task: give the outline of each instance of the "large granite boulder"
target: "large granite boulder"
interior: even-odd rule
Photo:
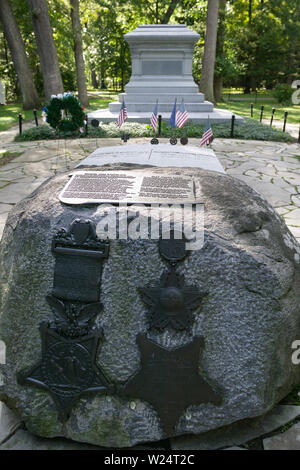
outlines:
[[[45,437],[63,436],[75,440],[103,446],[124,447],[174,436],[203,433],[238,421],[263,415],[288,394],[300,378],[300,367],[291,363],[292,342],[300,337],[300,291],[299,246],[280,217],[263,198],[244,183],[227,175],[195,169],[180,169],[180,174],[196,177],[200,184],[201,199],[205,206],[205,235],[203,248],[191,252],[174,267],[162,254],[158,240],[110,240],[109,255],[102,263],[101,279],[97,284],[97,273],[90,281],[99,291],[101,305],[93,319],[91,331],[83,325],[81,331],[65,330],[56,317],[65,307],[54,298],[59,296],[59,274],[54,275],[56,258],[51,250],[53,238],[67,235],[61,228],[68,229],[74,220],[89,220],[96,224],[101,217],[97,206],[73,206],[60,203],[58,195],[68,180],[68,174],[63,174],[50,179],[31,195],[15,206],[7,221],[1,245],[1,295],[0,338],[6,342],[6,365],[1,365],[0,399],[18,414],[32,433]],[[93,346],[97,343],[93,327],[101,328],[103,333],[92,365],[87,365],[80,378],[88,374],[89,394],[82,393],[74,401],[66,389],[58,391],[64,379],[59,375],[49,394],[49,385],[58,355],[74,368],[79,357],[88,357],[88,343],[75,345],[78,335],[91,334]],[[172,306],[172,297],[180,311],[176,321],[163,322],[164,305]],[[65,272],[60,275],[73,277],[72,266],[66,264]],[[73,297],[81,290],[80,281],[75,279]],[[179,170],[155,168],[158,175]],[[74,360],[64,353],[69,346],[74,351]],[[83,232],[74,230],[75,238],[84,240]],[[63,363],[60,372],[66,374]]]

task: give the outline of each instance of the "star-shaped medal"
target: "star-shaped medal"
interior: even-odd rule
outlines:
[[[170,271],[163,273],[159,283],[154,284],[139,289],[143,300],[149,308],[148,316],[150,327],[161,330],[168,327],[178,330],[183,330],[189,328],[193,322],[193,311],[199,307],[203,298],[208,292],[201,292],[197,286],[189,285],[185,285],[184,276],[175,272],[175,267],[171,267]]]
[[[60,420],[64,422],[68,419],[72,407],[77,400],[83,395],[91,393],[109,393],[113,392],[114,388],[109,382],[102,371],[95,363],[96,354],[98,347],[99,341],[102,336],[102,331],[97,331],[85,336],[75,339],[68,339],[58,335],[53,329],[48,327],[47,323],[42,323],[40,327],[42,342],[42,360],[28,372],[23,371],[18,374],[18,383],[22,385],[26,383],[31,384],[48,391],[52,397],[56,405],[59,415]]]
[[[163,424],[164,429],[168,436],[175,435],[175,426],[179,418],[189,406],[207,403],[220,404],[221,398],[213,389],[199,374],[199,359],[200,349],[203,343],[202,338],[197,337],[190,343],[184,346],[171,350],[165,348],[148,339],[145,335],[137,335],[137,341],[141,354],[141,368],[121,389],[120,393],[131,398],[138,398],[151,404],[157,412]]]

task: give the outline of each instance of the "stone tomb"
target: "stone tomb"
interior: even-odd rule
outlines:
[[[125,93],[120,93],[118,102],[110,102],[108,110],[99,110],[88,114],[89,121],[96,120],[106,122],[117,120],[121,104],[125,100],[128,116],[128,121],[143,122],[148,122],[157,100],[158,100],[158,111],[165,120],[169,120],[176,97],[179,106],[183,98],[189,115],[189,119],[195,122],[206,122],[209,114],[211,122],[225,122],[231,120],[232,113],[225,110],[214,110],[213,103],[205,100],[204,94],[198,92],[198,86],[195,82],[192,75],[192,62],[195,43],[199,40],[200,35],[183,25],[171,25],[142,25],[124,36],[129,45],[132,59],[132,74],[129,82],[125,87]],[[236,123],[242,122],[242,118],[236,115]]]
[[[131,145],[104,147],[98,148],[78,165],[79,168],[84,166],[89,167],[118,163],[139,164],[150,166],[167,167],[193,167],[225,173],[225,171],[213,150],[202,147],[198,147],[190,145],[183,147],[179,145],[175,146],[168,144],[150,145],[152,144],[137,144]]]
[[[60,436],[83,442],[110,447],[124,447],[186,434],[198,434],[262,415],[269,411],[299,383],[300,368],[291,362],[292,342],[300,338],[299,293],[300,274],[297,243],[281,219],[263,198],[244,183],[223,173],[193,168],[148,168],[156,178],[186,179],[197,182],[197,202],[204,205],[204,242],[199,249],[188,249],[186,240],[175,237],[133,238],[120,233],[120,219],[116,226],[116,237],[107,239],[99,231],[99,223],[105,228],[109,216],[112,221],[118,212],[118,204],[108,204],[104,215],[98,203],[63,203],[59,198],[70,179],[70,173],[56,175],[10,211],[0,248],[0,334],[6,345],[6,363],[0,366],[0,398],[21,417],[29,431],[44,437]],[[146,170],[144,165],[110,164],[74,170],[73,175],[86,171],[143,176]],[[137,215],[137,208],[129,207],[128,230]],[[143,212],[136,226],[136,230],[147,212]],[[175,209],[177,217],[182,209],[179,204]]]

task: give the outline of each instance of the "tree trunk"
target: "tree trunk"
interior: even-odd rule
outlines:
[[[105,89],[107,88],[105,82],[105,65],[104,61],[103,44],[101,40],[100,43],[100,55],[101,59],[100,66],[100,75],[101,83],[100,87],[101,89]]]
[[[216,102],[218,102],[222,99],[223,93],[223,78],[222,74],[221,74],[214,77],[214,97]]]
[[[98,89],[99,87],[99,83],[97,77],[94,63],[90,63],[91,76],[91,80],[93,88]]]
[[[63,93],[63,85],[59,67],[56,48],[54,42],[48,13],[47,0],[28,0],[32,18],[33,27],[35,35],[41,67],[43,77],[45,96],[46,100],[50,98],[52,94]]]
[[[89,104],[87,92],[85,72],[85,66],[83,54],[82,40],[80,19],[79,12],[79,0],[71,0],[71,13],[72,25],[74,40],[74,49],[76,68],[78,95],[80,102],[87,108]]]
[[[226,0],[219,0],[219,20],[217,33],[216,52],[216,57],[224,58],[224,52],[225,30],[226,4]],[[216,103],[222,99],[223,89],[223,72],[218,73],[220,74],[214,76],[214,96]]]
[[[19,82],[21,90],[24,110],[40,107],[40,101],[33,79],[26,54],[24,43],[19,30],[16,19],[12,10],[11,5],[9,0],[0,0],[0,17],[3,27],[4,34],[11,52],[12,58]]]
[[[214,76],[214,72],[216,49],[216,45],[218,22],[218,12],[219,0],[208,0],[206,23],[206,31],[205,40],[204,53],[202,61],[202,73],[200,83],[200,91],[204,93],[207,100],[214,102],[214,92],[213,88]]]

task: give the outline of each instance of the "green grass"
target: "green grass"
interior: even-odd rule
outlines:
[[[95,110],[108,108],[110,102],[116,100],[119,94],[110,92],[111,93],[101,94],[103,93],[102,91],[98,98],[94,98],[90,100],[88,111],[95,111]]]
[[[7,151],[5,152],[0,153],[0,167],[8,163],[12,160],[13,160],[17,157],[23,154],[24,152],[21,151],[21,152],[14,151],[14,152]]]
[[[12,103],[5,105],[0,105],[0,132],[8,129],[12,126],[18,123],[18,116],[20,112],[23,117],[24,121],[33,121],[34,119],[33,110],[24,111],[22,107],[22,103]],[[41,115],[41,111],[38,111],[38,116],[40,120]]]
[[[256,103],[255,102],[255,95],[231,95],[229,96],[242,97],[253,97],[254,110],[253,119],[260,119],[261,106],[264,105],[264,111],[263,118],[270,119],[271,117],[272,108],[276,109],[274,120],[284,120],[284,112],[288,110],[288,115],[287,122],[295,124],[299,123],[300,119],[300,105],[283,105],[278,103],[275,99],[266,101],[263,98],[271,95],[264,94],[258,95]],[[224,94],[225,100],[217,104],[216,108],[220,108],[227,109],[234,113],[238,114],[244,117],[250,117],[250,107],[251,101],[237,101],[227,100],[227,96],[228,95]]]
[[[288,123],[298,123],[300,119],[300,105],[292,105],[286,106],[278,104],[274,98],[272,101],[265,101],[264,98],[272,96],[270,91],[263,90],[258,92],[257,97],[257,102],[255,103],[256,94],[252,93],[247,95],[243,94],[241,89],[224,89],[224,96],[225,100],[219,103],[216,107],[229,110],[244,117],[250,117],[250,105],[251,101],[235,101],[227,100],[229,91],[231,97],[251,98],[254,105],[254,120],[258,121],[260,116],[260,107],[264,104],[264,118],[270,118],[272,108],[276,107],[275,120],[283,120],[284,115],[284,111],[288,111]],[[22,103],[15,103],[4,106],[0,106],[0,132],[6,130],[13,125],[18,124],[18,114],[22,113],[25,122],[34,119],[32,111],[22,111]],[[90,99],[90,104],[87,112],[107,108],[110,102],[117,99],[118,93],[112,91],[102,90],[103,91],[89,89],[91,96],[96,95],[98,96]],[[41,111],[38,111],[39,121],[41,121]],[[278,139],[281,140],[287,140],[283,137]]]
[[[235,126],[235,130],[234,137],[247,140],[260,140],[275,141],[292,142],[296,140],[287,133],[283,133],[252,119],[246,118],[243,123]],[[98,128],[88,127],[88,137],[103,138],[120,138],[124,132],[132,137],[153,137],[153,131],[149,124],[135,123],[125,123],[120,129],[116,126],[116,122],[105,124],[101,122]],[[67,135],[57,134],[48,125],[44,125],[26,130],[21,134],[15,137],[15,141],[25,141],[49,139],[64,138],[66,137],[71,138],[85,137],[85,135],[76,133]],[[162,137],[170,137],[175,136],[178,138],[185,136],[201,139],[205,128],[205,124],[188,123],[181,129],[174,129],[163,121],[162,126]],[[224,124],[212,124],[213,133],[215,137],[230,138],[231,122]]]
[[[29,121],[34,121],[34,116],[32,110],[26,111],[23,110],[21,101],[18,103],[10,103],[6,105],[0,105],[0,132],[4,131],[8,129],[14,125],[18,124],[18,116],[20,112],[23,117],[24,122]],[[92,111],[99,109],[107,108],[109,103],[113,100],[117,98],[117,93],[104,91],[102,92],[97,91],[98,97],[90,99],[90,105],[87,112]],[[39,123],[41,124],[42,111],[38,111],[38,115]]]

